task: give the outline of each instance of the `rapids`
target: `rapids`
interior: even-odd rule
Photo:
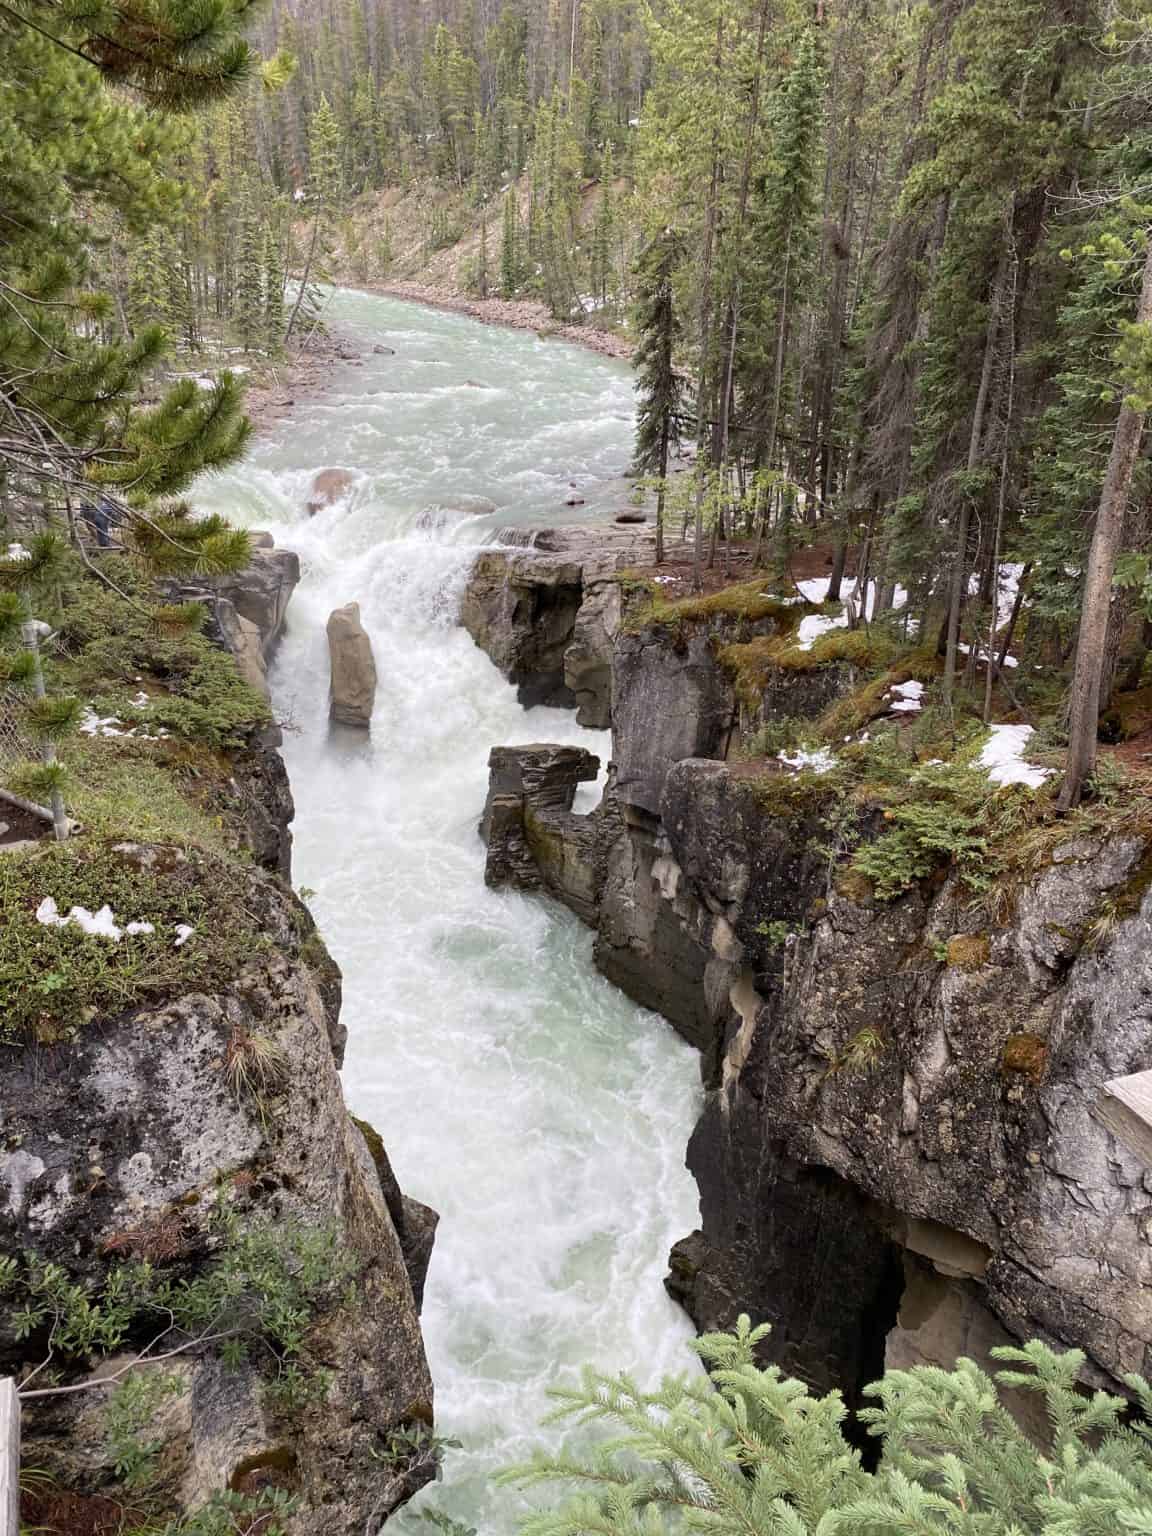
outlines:
[[[349,1044],[343,1079],[350,1107],[380,1130],[403,1189],[441,1212],[422,1320],[436,1391],[437,1433],[463,1442],[446,1456],[444,1480],[420,1496],[396,1524],[426,1530],[419,1508],[432,1504],[488,1536],[513,1531],[521,1495],[492,1487],[489,1474],[538,1445],[546,1385],[586,1361],[651,1378],[690,1366],[688,1322],[661,1289],[669,1245],[696,1224],[695,1189],[682,1161],[699,1094],[697,1056],[657,1017],[637,1009],[593,971],[590,934],[567,912],[542,900],[486,890],[477,828],[490,745],[541,740],[581,743],[607,758],[609,735],[577,728],[569,711],[519,708],[513,691],[453,618],[472,555],[503,524],[579,518],[618,503],[634,425],[628,368],[572,347],[375,296],[339,292],[331,316],[363,351],[363,366],[342,365],[331,390],[262,437],[239,468],[201,483],[195,500],[300,552],[304,569],[271,678],[296,805],[294,874],[344,975]],[[380,678],[370,745],[328,735],[325,617],[348,600],[359,600]],[[325,465],[350,468],[357,476],[349,497],[309,520],[303,509],[312,475]],[[464,495],[494,501],[497,513],[423,517]],[[563,506],[573,479],[588,504],[574,515]]]

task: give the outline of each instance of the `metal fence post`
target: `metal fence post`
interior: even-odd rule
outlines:
[[[20,1407],[15,1381],[11,1378],[1,1378],[0,1383],[0,1536],[19,1536],[20,1524],[20,1490],[19,1481],[20,1459]]]

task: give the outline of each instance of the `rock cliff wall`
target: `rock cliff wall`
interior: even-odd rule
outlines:
[[[1036,870],[977,899],[953,877],[925,880],[901,899],[881,903],[835,859],[835,807],[818,781],[732,752],[739,699],[718,651],[754,632],[746,617],[711,613],[680,623],[625,624],[613,641],[612,764],[607,800],[594,819],[574,817],[555,780],[568,770],[572,789],[588,765],[544,747],[495,751],[503,813],[487,823],[490,877],[546,888],[593,923],[599,968],[638,1001],[660,1011],[701,1050],[707,1097],[687,1155],[701,1190],[701,1229],[675,1247],[669,1286],[702,1329],[729,1325],[742,1310],[774,1322],[769,1353],[818,1388],[841,1386],[851,1403],[885,1365],[986,1354],[997,1343],[1034,1335],[1088,1352],[1087,1380],[1115,1385],[1123,1372],[1152,1370],[1152,1177],[1091,1113],[1104,1080],[1152,1066],[1152,863],[1142,836],[1057,840]],[[834,661],[801,673],[765,668],[753,715],[818,714],[852,683],[850,668]],[[551,751],[550,800],[536,795],[523,751],[536,763]],[[520,836],[520,859],[502,863],[506,837]]]
[[[302,1536],[357,1536],[375,1526],[431,1477],[432,1388],[420,1334],[418,1309],[436,1222],[436,1214],[400,1193],[379,1135],[345,1110],[338,1072],[343,1052],[339,973],[304,907],[289,887],[291,798],[274,728],[267,728],[230,756],[226,811],[248,863],[186,847],[124,843],[75,848],[83,867],[99,867],[121,892],[183,880],[201,889],[227,887],[227,899],[205,909],[189,947],[224,945],[238,924],[250,932],[232,975],[208,969],[212,984],[135,1001],[101,1009],[70,1037],[20,1038],[1,1046],[5,1081],[0,1156],[0,1253],[20,1259],[0,1326],[0,1373],[24,1379],[43,1359],[55,1357],[36,1383],[79,1386],[124,1364],[165,1326],[144,1310],[109,1362],[99,1349],[57,1349],[51,1312],[25,1337],[12,1321],[23,1277],[51,1263],[98,1306],[109,1279],[123,1263],[147,1262],[157,1284],[196,1284],[228,1258],[230,1233],[267,1235],[292,1269],[292,1242],[311,1233],[330,1273],[294,1323],[302,1337],[290,1358],[258,1342],[237,1362],[207,1344],[183,1348],[166,1367],[178,1374],[180,1390],[157,1410],[158,1467],[146,1493],[124,1491],[115,1469],[103,1388],[25,1400],[24,1461],[48,1472],[77,1529],[97,1529],[109,1508],[145,1509],[162,1518],[193,1510],[219,1489],[251,1493],[274,1483],[298,1500],[288,1529]],[[207,1329],[226,1332],[247,1307],[243,1288]],[[21,874],[37,897],[37,853],[31,853]],[[273,628],[283,620],[281,592],[266,615]],[[120,941],[78,935],[73,943],[95,947]],[[181,1328],[167,1342],[188,1346],[190,1333]],[[226,603],[243,612],[243,593],[234,590]]]

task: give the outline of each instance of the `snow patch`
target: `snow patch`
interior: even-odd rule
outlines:
[[[107,903],[94,913],[82,906],[73,906],[67,915],[60,914],[56,901],[51,897],[45,897],[36,910],[35,917],[42,925],[60,928],[75,926],[89,936],[102,938],[118,943],[125,935],[132,936],[155,933],[154,925],[145,921],[132,921],[122,928],[117,924],[113,910]]]
[[[916,679],[903,683],[894,685],[888,692],[896,697],[889,707],[891,713],[913,713],[921,711],[923,704],[924,684]]]
[[[848,617],[846,611],[837,616],[811,615],[802,620],[797,635],[797,647],[808,651],[819,636],[833,629],[847,627]],[[796,584],[805,601],[815,604],[826,602],[831,581],[829,577],[807,579]],[[865,603],[866,610],[865,617],[870,619],[874,612],[878,585],[872,580],[868,585]],[[909,595],[904,588],[897,586],[894,594],[893,609],[899,609],[906,605]],[[855,578],[842,581],[841,594],[846,598],[855,590]]]
[[[982,750],[979,765],[987,770],[989,779],[994,783],[1004,785],[1019,783],[1037,789],[1053,772],[1026,762],[1022,754],[1034,729],[1026,724],[999,724],[990,727],[990,735]]]
[[[797,769],[807,769],[819,774],[827,773],[835,767],[835,760],[829,748],[823,747],[818,749],[808,750],[799,747],[794,753],[778,753],[778,760],[784,765]]]

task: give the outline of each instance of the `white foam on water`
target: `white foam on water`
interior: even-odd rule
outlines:
[[[454,620],[473,550],[507,522],[572,521],[607,501],[631,451],[631,382],[626,368],[598,356],[377,297],[340,294],[331,313],[340,330],[397,348],[344,371],[324,404],[306,405],[259,442],[243,467],[202,484],[196,500],[299,550],[304,571],[273,673],[274,703],[289,724],[284,747],[297,807],[294,873],[344,974],[349,1045],[343,1080],[350,1106],[380,1130],[404,1190],[442,1214],[426,1292],[423,1325],[436,1389],[437,1431],[465,1443],[447,1458],[444,1482],[421,1496],[396,1524],[426,1531],[419,1505],[431,1503],[487,1534],[511,1532],[522,1496],[491,1487],[492,1473],[537,1445],[546,1385],[586,1361],[652,1378],[690,1366],[687,1321],[661,1288],[669,1244],[697,1224],[696,1190],[682,1163],[699,1098],[697,1057],[662,1020],[633,1006],[592,969],[591,936],[569,913],[535,898],[486,890],[476,823],[485,798],[487,751],[495,744],[548,740],[583,744],[607,758],[608,734],[579,730],[570,711],[519,708],[513,691]],[[380,681],[370,743],[328,734],[325,620],[333,607],[356,599],[374,648]],[[309,521],[302,511],[313,473],[329,465],[357,472],[350,495]],[[499,512],[433,529],[413,528],[418,511],[461,495],[489,496]],[[455,380],[498,379],[499,391],[459,388],[440,395],[436,412],[407,389],[435,360]],[[588,505],[576,512],[562,505],[575,470]],[[539,430],[549,429],[546,463],[534,445]]]

